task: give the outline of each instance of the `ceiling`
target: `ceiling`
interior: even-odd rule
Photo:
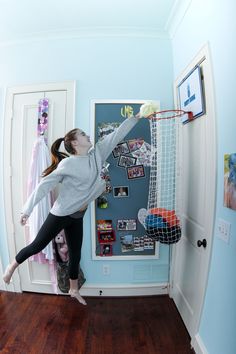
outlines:
[[[134,30],[145,33],[167,33],[167,25],[171,16],[175,10],[177,5],[181,0],[80,0],[0,0],[0,43],[9,42],[35,36],[43,36],[75,32],[104,31],[130,31]]]

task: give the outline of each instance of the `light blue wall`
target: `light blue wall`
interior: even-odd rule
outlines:
[[[236,153],[236,140],[235,136],[236,128],[235,105],[236,52],[235,44],[236,30],[235,14],[236,10],[236,2],[232,0],[227,0],[223,2],[219,0],[193,0],[173,40],[174,75],[176,78],[204,44],[209,41],[211,52],[215,85],[216,115],[218,150],[216,223],[219,217],[232,223],[230,244],[226,244],[214,235],[213,251],[209,279],[200,328],[200,335],[209,354],[234,354],[236,350],[236,338],[235,334],[236,322],[236,307],[235,303],[236,283],[235,271],[236,267],[236,211],[231,210],[223,207],[223,157],[225,153]]]
[[[14,45],[1,48],[0,65],[0,87],[4,89],[9,86],[69,80],[76,80],[77,84],[76,103],[76,125],[89,132],[90,100],[95,98],[116,99],[157,99],[161,101],[162,107],[172,107],[172,82],[173,78],[171,44],[169,39],[124,37],[104,38],[84,38],[57,40],[48,40]],[[168,278],[169,255],[167,246],[161,247],[160,260],[152,261],[147,260],[141,261],[110,261],[111,273],[108,277],[102,275],[102,261],[91,261],[90,222],[89,212],[85,219],[85,227],[82,264],[88,282],[99,283],[167,282]],[[6,234],[3,222],[3,204],[1,195],[0,205],[1,237],[1,253],[5,267],[8,260],[6,244]],[[137,280],[137,273],[146,274]],[[3,103],[0,99],[0,113]],[[2,175],[0,171],[0,179]]]

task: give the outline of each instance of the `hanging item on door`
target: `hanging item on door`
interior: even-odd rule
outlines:
[[[38,113],[38,136],[44,135],[45,140],[47,142],[48,122],[48,115],[49,103],[49,99],[47,98],[43,98],[39,100]]]
[[[29,196],[36,187],[41,180],[43,171],[51,164],[50,152],[46,144],[45,133],[47,136],[48,118],[48,112],[49,100],[46,98],[41,98],[38,103],[38,111],[37,138],[34,144],[31,157],[29,174],[27,184],[27,195]],[[29,240],[33,241],[46,218],[51,208],[52,200],[52,196],[53,195],[49,194],[39,202],[35,207],[29,219]],[[54,255],[52,243],[50,243],[39,254],[35,255],[30,258],[31,260],[36,261],[40,263],[53,263]]]
[[[43,171],[51,164],[50,152],[46,144],[45,133],[47,137],[48,115],[48,108],[49,100],[44,98],[39,100],[38,109],[37,139],[36,140],[33,147],[31,158],[29,174],[27,182],[27,195],[29,196],[41,180]],[[50,193],[38,203],[31,214],[28,222],[29,228],[27,229],[28,233],[28,242],[33,242],[47,216],[51,208],[52,200],[52,195]],[[53,288],[54,292],[57,293],[56,274],[54,259],[54,251],[52,241],[39,253],[29,258],[31,261],[35,261],[41,264],[48,264]]]
[[[70,288],[69,273],[69,267],[68,262],[61,262],[57,263],[57,279],[58,287],[62,293],[68,293]],[[84,283],[85,283],[86,279],[83,272],[79,264],[78,271],[78,289],[80,289]]]
[[[176,171],[177,167],[177,154],[178,132],[178,126],[181,122],[178,118],[183,114],[173,110],[171,115],[166,114],[167,111],[160,112],[158,106],[151,102],[147,102],[140,108],[140,112],[143,117],[148,118],[150,122],[151,142],[151,164],[149,184],[148,204],[147,209],[140,209],[138,215],[139,220],[146,230],[147,235],[153,240],[166,244],[172,244],[178,242],[181,237],[180,219],[177,215],[177,203],[179,198],[177,194],[178,178]]]
[[[57,255],[59,259],[58,262],[67,262],[68,260],[69,255],[68,254],[68,248],[65,237],[64,232],[65,231],[61,231],[54,239],[56,244],[56,250],[58,254]]]

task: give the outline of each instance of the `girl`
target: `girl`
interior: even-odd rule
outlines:
[[[23,208],[20,221],[22,225],[25,225],[35,205],[60,183],[58,196],[46,219],[33,242],[24,248],[16,255],[15,259],[11,264],[7,266],[3,279],[8,285],[14,271],[19,265],[31,256],[39,252],[46,247],[49,242],[63,229],[66,237],[69,253],[69,269],[70,287],[69,294],[78,300],[81,304],[86,305],[85,301],[81,296],[78,289],[78,268],[81,256],[81,251],[83,235],[83,217],[89,203],[97,198],[105,191],[106,187],[105,181],[100,176],[103,164],[117,144],[124,138],[135,125],[140,118],[140,113],[127,119],[113,132],[105,137],[95,145],[94,150],[89,137],[81,129],[74,129],[67,133],[64,138],[60,138],[55,141],[51,147],[52,159],[52,164],[45,170],[41,181],[28,199]],[[70,155],[60,152],[59,149],[62,142],[64,142],[65,149]]]

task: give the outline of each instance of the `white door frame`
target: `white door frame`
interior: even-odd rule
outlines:
[[[0,259],[0,290],[6,290],[6,285],[2,278],[3,278],[3,271],[1,257]]]
[[[208,242],[205,254],[207,267],[204,281],[205,285],[203,298],[201,299],[200,306],[201,309],[197,316],[196,323],[196,330],[191,343],[194,348],[197,340],[200,321],[205,298],[210,266],[214,228],[215,219],[216,185],[217,162],[216,135],[216,122],[212,120],[216,120],[215,107],[215,94],[214,89],[212,67],[209,45],[208,42],[198,53],[181,75],[175,80],[174,87],[174,94],[176,107],[178,107],[177,96],[177,86],[180,81],[180,77],[184,77],[197,65],[206,60],[205,71],[207,71],[208,83],[208,103],[207,107],[210,119],[206,120],[206,136],[209,142],[209,151],[207,152],[211,157],[211,165],[208,166],[209,170],[206,176],[206,183],[208,190],[208,194],[212,196],[212,198],[206,198],[206,210],[208,214],[207,217],[208,222],[205,226],[208,237]],[[170,296],[173,297],[172,286],[175,280],[175,265],[177,256],[174,245],[172,248],[172,256],[170,268]]]
[[[74,127],[75,121],[75,81],[68,81],[64,82],[61,82],[19,86],[12,87],[7,89],[6,95],[4,123],[3,150],[3,181],[4,199],[5,221],[7,236],[8,253],[11,261],[16,256],[15,233],[13,219],[12,201],[11,184],[11,152],[10,147],[11,138],[13,113],[14,96],[17,94],[24,94],[36,92],[57,91],[67,91],[67,96],[66,115],[68,119],[65,126]],[[18,270],[16,271],[14,277],[14,281],[11,282],[7,290],[18,292],[22,292]]]

